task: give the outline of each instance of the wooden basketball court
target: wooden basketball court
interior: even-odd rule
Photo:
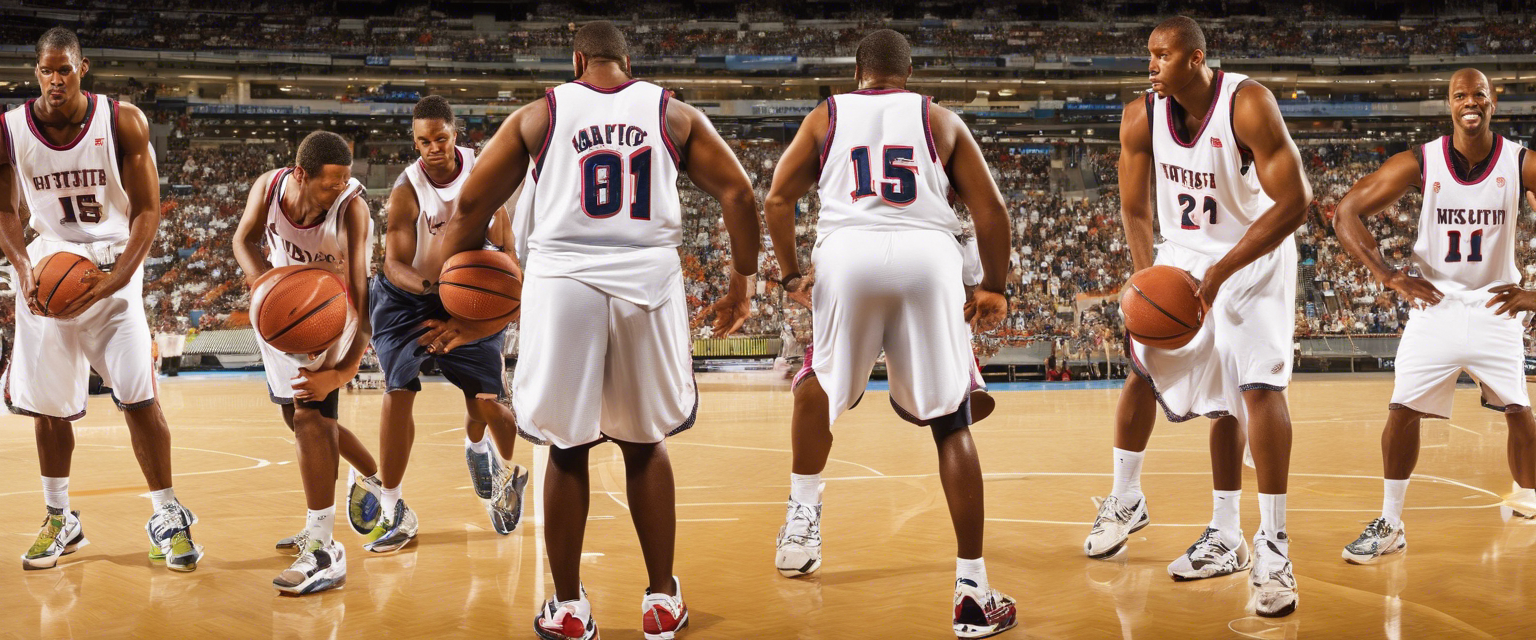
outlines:
[[[1391,386],[1389,375],[1298,376],[1290,397],[1295,429],[1289,527],[1301,598],[1298,613],[1277,621],[1248,615],[1246,575],[1174,584],[1164,566],[1196,539],[1210,516],[1206,422],[1158,426],[1143,475],[1153,521],[1112,561],[1089,560],[1080,551],[1099,497],[1110,489],[1111,420],[1117,389],[1000,392],[997,413],[974,429],[987,478],[988,564],[991,583],[1020,600],[1020,628],[1001,638],[1222,637],[1292,638],[1530,637],[1529,603],[1536,601],[1536,522],[1503,520],[1497,504],[1510,487],[1502,416],[1480,408],[1471,389],[1458,392],[1454,420],[1424,422],[1423,451],[1404,517],[1413,535],[1408,553],[1370,568],[1345,564],[1338,555],[1381,507],[1379,435]],[[345,588],[302,598],[279,597],[269,581],[292,561],[272,551],[273,542],[302,528],[304,508],[291,440],[257,375],[218,374],[162,380],[161,398],[173,428],[177,494],[201,518],[193,533],[208,553],[194,574],[174,574],[149,563],[143,525],[151,509],[121,418],[107,397],[91,398],[89,415],[78,423],[71,497],[92,543],[51,570],[23,572],[18,563],[44,514],[29,418],[0,417],[0,550],[14,559],[0,573],[0,638],[231,637],[244,638],[529,637],[536,608],[550,592],[541,536],[543,451],[522,442],[515,459],[536,469],[523,528],[506,538],[493,533],[462,462],[462,397],[445,383],[429,383],[417,404],[417,441],[403,495],[423,520],[417,542],[394,554],[372,556],[345,524],[336,533],[350,554]],[[703,394],[697,426],[670,441],[678,489],[678,568],[692,620],[686,638],[945,638],[948,632],[955,549],[929,434],[896,420],[882,392],[874,392],[838,426],[824,506],[825,565],[813,579],[781,579],[770,564],[788,490],[790,394],[776,374],[710,374],[699,377]],[[638,638],[644,574],[624,495],[618,449],[606,445],[593,453],[593,496],[583,577],[604,638]],[[376,447],[381,394],[376,391],[343,395],[342,421]],[[1250,469],[1242,509],[1247,536],[1257,527],[1256,489]]]

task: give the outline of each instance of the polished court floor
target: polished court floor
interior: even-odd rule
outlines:
[[[1081,546],[1098,499],[1110,489],[1110,425],[1117,389],[1000,392],[997,413],[974,428],[987,478],[988,566],[991,583],[1020,600],[1020,628],[1002,638],[1411,638],[1536,636],[1530,606],[1536,599],[1536,522],[1504,520],[1497,504],[1509,487],[1502,416],[1478,407],[1475,390],[1458,391],[1454,420],[1425,422],[1419,472],[1408,494],[1409,552],[1375,567],[1347,566],[1338,553],[1380,509],[1379,433],[1390,390],[1390,376],[1299,376],[1289,397],[1296,427],[1288,522],[1301,596],[1299,612],[1276,622],[1247,614],[1246,575],[1174,584],[1163,568],[1198,536],[1210,514],[1206,424],[1158,425],[1143,475],[1154,524],[1133,536],[1127,551],[1107,562],[1083,558]],[[0,417],[0,550],[14,559],[0,571],[0,638],[205,637],[251,638],[530,637],[534,610],[550,591],[541,535],[543,451],[520,441],[515,459],[536,469],[524,528],[507,537],[496,536],[469,484],[462,453],[462,402],[451,386],[430,382],[417,404],[417,444],[405,484],[405,498],[423,520],[417,542],[394,554],[370,555],[344,524],[336,535],[349,549],[348,582],[341,590],[301,598],[279,597],[269,583],[291,560],[272,551],[272,542],[302,527],[304,510],[291,439],[255,375],[202,375],[163,380],[161,398],[172,425],[177,496],[201,518],[193,533],[208,553],[195,574],[173,574],[147,561],[143,525],[150,507],[121,418],[106,397],[93,398],[78,428],[71,497],[92,543],[51,570],[23,572],[15,559],[28,547],[44,514],[29,419]],[[679,489],[678,571],[693,620],[684,638],[945,638],[948,631],[954,547],[930,436],[893,416],[883,392],[875,391],[838,426],[824,504],[825,565],[813,579],[783,580],[772,569],[773,544],[788,490],[790,394],[778,375],[704,374],[698,426],[669,441]],[[619,451],[607,444],[593,453],[593,495],[583,575],[604,638],[638,639],[644,573],[627,510]],[[342,421],[375,446],[381,395],[376,391],[343,395]],[[1254,481],[1249,469],[1242,518],[1249,535],[1258,526]]]

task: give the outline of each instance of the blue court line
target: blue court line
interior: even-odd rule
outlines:
[[[1117,380],[1094,380],[1059,382],[987,382],[988,391],[1020,391],[1069,390],[1090,390],[1121,389],[1125,383],[1123,379]],[[887,381],[871,380],[867,386],[867,390],[882,391],[889,391],[889,385]]]

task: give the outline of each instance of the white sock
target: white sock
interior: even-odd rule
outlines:
[[[325,509],[319,510],[307,510],[306,531],[312,543],[318,543],[319,548],[331,544],[333,534],[336,509],[334,505]]]
[[[162,506],[175,500],[175,496],[173,488],[168,487],[164,489],[150,492],[150,497],[152,501],[153,507],[156,511],[160,510]]]
[[[396,505],[401,498],[402,488],[398,486],[394,488],[381,488],[380,493],[380,497],[382,513],[388,517],[393,518],[395,511]]]
[[[791,499],[800,504],[811,505],[819,505],[821,501],[820,489],[821,483],[820,474],[812,474],[804,475],[791,473]]]
[[[480,440],[476,441],[470,439],[466,435],[466,443],[469,449],[478,454],[486,454],[489,448],[489,444],[488,429],[482,432]]]
[[[1395,525],[1401,525],[1401,519],[1405,501],[1405,495],[1410,479],[1384,479],[1384,491],[1382,511],[1382,517]]]
[[[1141,468],[1145,452],[1135,452],[1114,448],[1114,480],[1111,494],[1118,497],[1139,499],[1143,496],[1140,481]]]
[[[983,558],[967,559],[957,557],[956,572],[957,579],[967,579],[975,582],[984,594],[989,588],[986,571]]]
[[[1210,526],[1230,536],[1238,536],[1241,529],[1240,506],[1242,491],[1238,490],[1225,491],[1219,490],[1213,490],[1213,514]]]
[[[68,491],[69,477],[53,477],[41,476],[46,507],[58,509],[69,514],[69,502]]]
[[[1275,542],[1283,552],[1287,550],[1288,540],[1282,539],[1280,535],[1285,532],[1286,494],[1271,494],[1259,493],[1260,515],[1261,519],[1258,535]]]

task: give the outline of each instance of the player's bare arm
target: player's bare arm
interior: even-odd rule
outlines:
[[[983,271],[983,279],[965,308],[967,319],[977,331],[986,331],[998,327],[1006,317],[1008,305],[1004,292],[1011,242],[1010,223],[1002,196],[993,179],[980,148],[963,120],[956,114],[940,106],[929,104],[929,114],[937,153],[949,176],[952,187],[971,213]]]
[[[120,104],[117,113],[117,141],[123,155],[121,171],[123,186],[129,200],[130,235],[123,253],[118,257],[112,270],[95,281],[87,294],[80,297],[55,316],[63,319],[73,318],[88,309],[98,301],[111,296],[130,282],[148,254],[161,221],[158,172],[151,152],[147,119],[139,108],[130,104]]]
[[[510,214],[504,205],[495,212],[491,226],[488,232],[488,237],[491,242],[502,249],[502,252],[512,259],[514,265],[518,265],[518,273],[521,278],[520,264],[516,252],[515,242],[516,238],[511,223]]]
[[[1125,105],[1120,130],[1121,153],[1118,165],[1122,222],[1134,269],[1138,271],[1154,266],[1154,209],[1152,199],[1153,143],[1148,122],[1149,115],[1145,99],[1139,99]]]
[[[1522,288],[1517,283],[1502,285],[1489,290],[1496,295],[1485,305],[1491,307],[1498,305],[1496,313],[1514,316],[1523,311],[1536,311],[1536,290]],[[1536,176],[1536,161],[1528,151],[1524,156],[1521,172],[1522,184],[1526,186],[1525,197],[1532,207],[1536,208]]]
[[[478,157],[475,166],[462,189],[456,214],[444,229],[444,240],[437,256],[427,256],[422,269],[435,274],[448,256],[461,252],[478,249],[483,245],[491,217],[497,209],[503,206],[523,182],[533,155],[541,151],[550,123],[546,99],[540,99],[519,109],[506,119]]]
[[[1366,265],[1376,279],[1416,306],[1437,304],[1444,295],[1424,278],[1413,276],[1388,264],[1381,253],[1376,239],[1365,226],[1363,219],[1381,213],[1400,200],[1412,188],[1422,188],[1421,168],[1418,160],[1410,150],[1393,155],[1376,171],[1357,182],[1339,204],[1334,222],[1335,230],[1342,245],[1355,259]]]
[[[233,245],[234,256],[243,273],[247,287],[254,290],[260,278],[273,268],[266,257],[262,244],[267,222],[266,196],[273,180],[280,170],[271,170],[261,175],[252,185],[248,194],[246,205],[236,229]]]
[[[412,264],[417,250],[416,222],[420,212],[414,186],[407,180],[401,180],[391,191],[387,206],[387,228],[385,242],[386,257],[383,266],[383,273],[390,283],[403,291],[418,295],[426,293],[432,286],[435,279],[417,271]]]
[[[724,298],[708,307],[716,316],[713,326],[716,338],[737,332],[749,317],[750,299],[754,291],[761,237],[756,197],[746,173],[730,148],[705,115],[693,106],[677,101],[669,101],[666,125],[670,132],[681,134],[673,136],[689,177],[698,188],[715,198],[720,204],[731,245],[732,265],[728,290]]]
[[[33,314],[41,317],[45,315],[36,302],[37,286],[32,277],[32,264],[26,250],[24,231],[26,224],[22,214],[20,191],[15,181],[15,172],[11,170],[8,154],[0,154],[0,248],[14,269],[16,278],[14,286]]]
[[[371,337],[367,279],[370,266],[365,259],[368,243],[373,241],[368,232],[370,213],[365,200],[359,195],[351,199],[346,208],[344,220],[347,236],[347,271],[344,275],[347,281],[350,301],[357,318],[357,326],[351,345],[334,367],[312,371],[301,369],[294,381],[295,398],[303,400],[318,400],[326,397],[356,375]]]
[[[1234,273],[1260,257],[1273,251],[1305,221],[1306,209],[1312,199],[1312,190],[1303,170],[1300,155],[1286,128],[1274,96],[1268,89],[1256,83],[1247,83],[1236,90],[1233,99],[1233,125],[1236,138],[1253,153],[1255,170],[1263,190],[1276,203],[1255,221],[1238,243],[1219,261],[1208,269],[1200,286],[1200,297],[1208,307],[1214,300],[1221,284]]]
[[[810,308],[809,293],[814,280],[802,271],[797,250],[795,226],[795,207],[800,198],[804,197],[818,181],[820,148],[829,126],[829,116],[824,102],[805,117],[797,134],[788,146],[775,168],[770,191],[764,203],[764,218],[781,272],[781,282],[792,300]]]

